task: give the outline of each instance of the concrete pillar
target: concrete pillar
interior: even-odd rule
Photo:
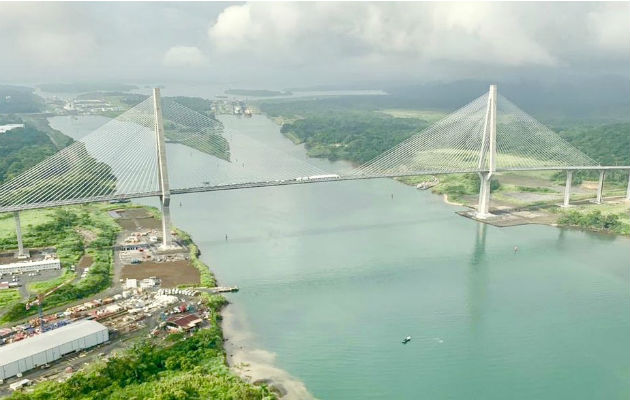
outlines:
[[[600,170],[599,181],[598,185],[596,203],[601,205],[602,201],[602,196],[605,173],[605,170]]]
[[[158,179],[159,185],[162,216],[162,247],[166,248],[171,246],[171,236],[170,231],[171,227],[170,212],[170,194],[166,155],[166,149],[164,137],[163,119],[162,112],[160,94],[160,89],[156,87],[153,91],[155,126],[158,168]]]
[[[22,238],[21,225],[20,220],[19,211],[15,211],[14,213],[14,217],[16,226],[16,232],[18,245],[18,249],[17,258],[26,258],[27,256],[25,255]]]
[[[564,197],[563,207],[569,207],[570,205],[570,196],[572,181],[572,170],[567,170],[566,172],[567,174],[565,186]]]
[[[476,217],[481,219],[486,218],[492,214],[489,213],[490,193],[490,185],[491,177],[489,173],[485,172],[479,173],[480,181],[480,188],[478,204],[477,210]]]
[[[630,201],[630,170],[629,173],[629,178],[628,183],[626,196],[626,200]]]

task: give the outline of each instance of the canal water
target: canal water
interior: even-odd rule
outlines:
[[[231,324],[240,328],[231,345],[245,354],[263,355],[266,361],[303,384],[314,398],[332,399],[627,399],[630,395],[630,239],[534,225],[498,229],[455,215],[460,208],[444,204],[440,197],[387,179],[338,182],[183,195],[172,200],[173,223],[191,234],[222,285],[238,285],[242,290],[229,296]],[[249,136],[306,160],[305,151],[282,137],[277,126],[261,115],[250,119],[224,117],[226,135]],[[168,144],[168,162],[173,182],[187,178],[187,166],[204,161],[207,156],[178,145]],[[95,116],[75,120],[55,116],[50,124],[74,137],[104,121]],[[247,155],[232,149],[241,161],[267,157],[250,146]],[[341,162],[333,166],[322,160],[308,160],[325,169],[349,168]],[[411,335],[412,341],[403,346],[401,338]]]

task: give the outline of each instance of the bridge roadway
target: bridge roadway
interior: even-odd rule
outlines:
[[[468,173],[487,173],[489,170],[466,170],[433,170],[417,171],[404,174],[384,175],[354,175],[309,179],[293,179],[219,185],[214,186],[206,185],[188,188],[170,190],[171,195],[229,190],[236,190],[253,188],[294,185],[355,180],[387,178],[393,178],[422,175],[442,175]],[[77,199],[59,200],[50,202],[0,207],[0,213],[54,207],[68,205],[73,205],[107,201],[127,200],[138,198],[157,197],[161,195],[161,191],[153,191],[139,193],[101,196]],[[566,171],[591,170],[630,170],[630,166],[574,166],[570,167],[532,167],[522,168],[496,169],[495,173],[515,171],[543,171],[547,170]]]

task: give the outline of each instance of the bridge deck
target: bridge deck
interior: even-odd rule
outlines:
[[[171,189],[170,194],[175,195],[182,194],[254,188],[308,184],[356,180],[388,178],[423,175],[442,175],[468,173],[478,173],[489,172],[485,170],[454,170],[450,171],[424,170],[406,174],[378,175],[371,176],[355,175],[309,179],[298,179],[229,184],[213,186],[207,185],[189,188]],[[61,206],[83,204],[106,201],[127,200],[138,198],[156,197],[162,194],[158,191],[138,193],[100,196],[80,199],[59,200],[50,202],[0,207],[0,213]],[[496,172],[525,171],[537,171],[554,170],[561,171],[568,170],[572,171],[581,170],[630,170],[630,166],[574,166],[569,167],[546,167],[524,168],[496,169]]]

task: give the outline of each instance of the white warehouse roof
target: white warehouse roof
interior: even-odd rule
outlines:
[[[82,320],[53,330],[16,342],[5,345],[0,347],[0,366],[7,365],[18,360],[35,355],[65,343],[71,342],[92,334],[108,330],[107,327],[93,320]]]

